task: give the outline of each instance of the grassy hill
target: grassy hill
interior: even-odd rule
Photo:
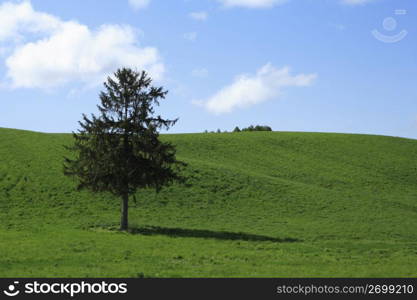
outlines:
[[[161,137],[177,145],[179,158],[188,163],[189,186],[172,186],[157,194],[151,191],[142,191],[137,194],[137,203],[132,202],[130,212],[131,234],[114,231],[119,221],[119,200],[109,195],[95,195],[85,191],[75,191],[76,183],[62,174],[62,157],[68,154],[63,146],[72,142],[71,134],[46,134],[0,128],[0,277],[235,277],[281,277],[285,276],[298,277],[392,277],[417,276],[417,141],[392,137],[338,134],[269,132],[168,135]]]

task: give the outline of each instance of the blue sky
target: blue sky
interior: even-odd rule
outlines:
[[[417,2],[413,0],[179,0],[172,1],[153,0],[34,0],[30,1],[0,1],[0,94],[1,108],[0,127],[16,128],[47,132],[69,132],[75,130],[82,113],[95,113],[103,79],[118,67],[126,66],[148,70],[155,79],[155,85],[163,85],[170,93],[158,111],[164,116],[181,119],[170,132],[177,133],[222,129],[232,130],[236,125],[264,124],[280,131],[310,131],[378,134],[417,138]],[[377,37],[371,32],[378,29]]]

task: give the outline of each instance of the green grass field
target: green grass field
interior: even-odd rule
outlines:
[[[119,200],[107,194],[95,195],[86,191],[76,192],[76,182],[62,174],[63,156],[68,154],[63,146],[73,142],[70,134],[46,134],[0,128],[0,277],[364,277],[417,277],[417,141],[391,137],[362,135],[274,132],[166,135],[161,138],[177,144],[178,158],[190,164],[185,174],[189,177],[189,186],[172,186],[157,194],[151,191],[140,191],[137,195],[137,203],[131,202],[130,217],[131,233],[121,233],[116,230],[119,220]]]

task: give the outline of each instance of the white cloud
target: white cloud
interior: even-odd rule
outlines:
[[[195,77],[203,78],[207,77],[209,73],[207,69],[205,68],[197,68],[199,69],[194,69],[192,72],[192,76]]]
[[[150,0],[129,0],[129,4],[136,10],[143,9],[147,7],[150,3]]]
[[[207,12],[202,11],[200,12],[191,12],[189,15],[189,17],[195,20],[200,21],[206,21],[208,17],[208,16]]]
[[[190,41],[194,41],[196,40],[198,35],[197,32],[187,32],[189,33],[184,33],[183,36],[183,38]]]
[[[223,4],[223,6],[228,7],[237,7],[256,8],[268,8],[288,2],[288,0],[216,0]]]
[[[50,33],[59,28],[61,23],[59,19],[53,16],[47,14],[34,11],[29,1],[25,1],[18,4],[10,2],[5,2],[0,5],[0,42],[7,40],[17,41],[23,39],[22,33],[37,33],[39,32]]]
[[[342,0],[342,3],[350,5],[363,5],[367,3],[373,2],[375,0]]]
[[[148,47],[139,47],[137,40],[137,32],[129,26],[111,25],[103,25],[94,31],[87,26],[74,21],[63,21],[51,15],[34,11],[29,1],[16,4],[8,3],[0,5],[0,45],[6,42],[8,46],[13,45],[10,55],[6,58],[7,76],[12,87],[39,88],[47,89],[73,82],[77,82],[94,86],[101,83],[106,77],[120,67],[129,67],[147,70],[154,79],[160,79],[164,71],[164,66],[160,59],[157,48]],[[8,30],[3,30],[4,23],[8,26]],[[7,20],[3,20],[2,16],[7,16]]]
[[[205,101],[194,101],[194,103],[202,106],[207,110],[215,114],[229,113],[238,108],[244,108],[252,106],[262,102],[278,98],[281,94],[283,88],[294,86],[298,87],[311,85],[317,76],[316,74],[301,74],[292,76],[288,67],[278,69],[269,63],[259,69],[255,75],[241,75],[237,76],[232,84],[225,87]]]

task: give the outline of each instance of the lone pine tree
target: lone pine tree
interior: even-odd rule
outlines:
[[[106,90],[100,93],[101,105],[97,105],[101,115],[89,118],[83,113],[83,120],[79,122],[81,128],[77,133],[73,133],[74,145],[67,148],[75,153],[75,159],[65,158],[64,169],[64,175],[75,176],[79,182],[78,189],[88,189],[94,192],[109,192],[121,198],[121,215],[120,230],[128,230],[128,213],[129,197],[142,188],[154,188],[158,191],[164,186],[177,181],[181,182],[185,179],[180,175],[180,170],[185,164],[176,160],[176,149],[171,143],[162,142],[159,138],[159,131],[162,127],[167,130],[179,120],[167,120],[155,115],[154,106],[159,105],[159,101],[165,98],[167,92],[161,87],[150,86],[152,81],[146,72],[137,72],[127,68],[123,68],[114,73],[114,78],[109,77],[104,84]]]

